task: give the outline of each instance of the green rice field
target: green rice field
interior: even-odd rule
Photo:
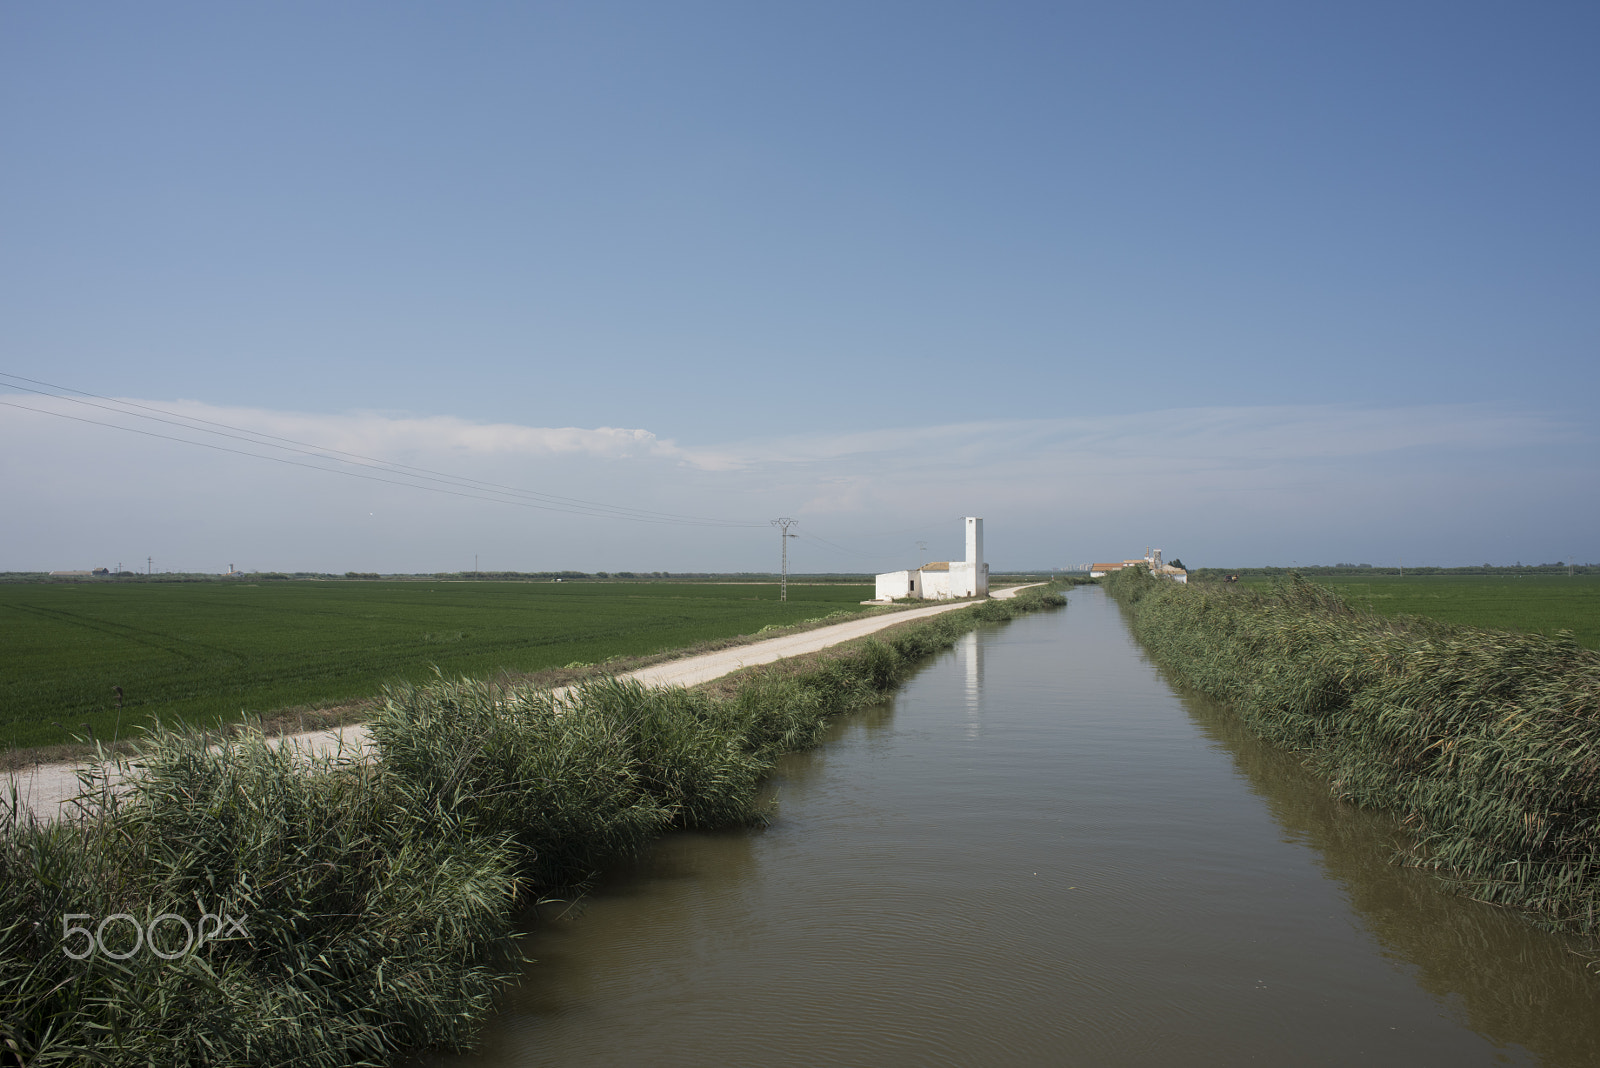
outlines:
[[[799,623],[841,611],[861,611],[872,586],[790,584],[788,602],[779,602],[776,584],[295,581],[264,583],[0,584],[0,750],[66,743],[89,727],[100,741],[126,736],[158,715],[163,722],[206,724],[224,718],[375,696],[384,683],[426,681],[437,668],[447,676],[530,672],[655,653]],[[119,717],[112,687],[122,686],[126,705]]]
[[[1462,575],[1389,576],[1308,575],[1311,581],[1330,588],[1354,607],[1386,616],[1419,615],[1471,626],[1520,632],[1554,634],[1562,630],[1571,631],[1577,641],[1587,648],[1600,649],[1600,575],[1492,574],[1480,576]],[[1252,585],[1270,585],[1269,580],[1241,579]]]

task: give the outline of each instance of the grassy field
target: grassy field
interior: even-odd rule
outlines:
[[[0,584],[0,749],[52,745],[82,734],[87,723],[101,741],[128,734],[157,715],[165,722],[207,724],[221,717],[374,696],[384,682],[425,682],[437,667],[447,675],[489,676],[502,670],[523,673],[652,653],[753,633],[768,625],[792,625],[840,611],[862,611],[859,601],[872,595],[871,586],[791,584],[787,603],[779,603],[776,585],[647,583],[307,582],[244,583]],[[112,687],[122,686],[126,706],[118,718]]]
[[[1570,630],[1581,645],[1600,650],[1600,575],[1499,575],[1475,576],[1316,576],[1312,581],[1330,588],[1354,607],[1386,616],[1419,615],[1476,627],[1552,635],[1561,630]],[[1268,587],[1270,579],[1241,578],[1241,584]]]

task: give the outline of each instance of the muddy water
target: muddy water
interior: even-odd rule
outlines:
[[[1600,985],[1565,944],[1490,908],[1440,894],[1425,876],[1387,864],[1394,828],[1384,819],[1336,805],[1294,761],[1253,741],[1217,708],[1175,693],[1129,637],[1116,608],[1095,588],[1073,592],[1070,608],[982,630],[928,666],[890,703],[839,724],[823,748],[786,759],[774,784],[780,808],[765,831],[669,837],[638,863],[614,874],[579,911],[546,913],[528,949],[537,958],[488,1032],[482,1057],[440,1059],[438,1065],[1239,1065],[1600,1065]]]

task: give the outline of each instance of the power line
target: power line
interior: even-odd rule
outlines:
[[[118,405],[159,413],[153,416],[126,411],[124,407],[112,407],[23,387],[15,387],[38,395],[103,409],[114,413],[166,423],[186,429],[236,439],[248,443],[361,467],[375,464],[395,474],[469,488],[478,488],[607,512],[658,517],[664,520],[752,528],[760,524],[675,514],[620,506],[508,486],[375,458],[209,420],[184,415],[130,401],[124,401],[1,371],[0,377],[28,382]],[[193,423],[222,428],[230,433],[206,429]],[[288,448],[273,442],[284,442],[306,448]],[[207,443],[174,438],[181,442],[203,445]],[[124,430],[132,429],[114,424],[100,424]]]
[[[797,537],[803,537],[810,542],[816,542],[829,547],[836,551],[864,559],[881,559],[887,554],[881,553],[871,553],[849,548],[823,538],[812,533],[807,532],[799,535],[791,535]]]
[[[898,528],[894,530],[865,533],[854,533],[840,536],[858,540],[893,536],[915,532],[927,532],[930,527],[947,523],[958,523],[964,520],[965,516],[942,516],[934,518],[930,518],[915,525]]]
[[[340,475],[409,488],[467,498],[539,509],[567,512],[595,517],[593,513],[494,497],[427,486],[348,471],[322,467],[297,461],[254,453],[206,442],[201,442],[66,414],[40,409],[1,400],[0,405],[115,429],[144,436],[182,443],[331,474]],[[631,518],[626,516],[610,516],[606,518]]]
[[[7,406],[119,430],[305,468],[433,492],[597,518],[616,518],[639,522],[752,529],[757,523],[678,514],[616,505],[529,490],[398,463],[194,417],[128,401],[122,401],[2,371],[0,376],[107,402],[101,404],[21,386],[12,387],[30,393],[135,418],[145,419],[204,434],[211,434],[249,444],[398,476],[405,481],[333,467],[320,466],[201,441],[4,401]],[[157,414],[149,415],[125,409],[134,408]]]
[[[900,555],[898,550],[892,550],[873,552],[864,552],[821,537],[813,532],[805,532],[800,535],[810,541],[814,541],[828,546],[837,552],[848,554],[862,559],[880,561]],[[890,536],[912,531],[923,532],[935,523],[949,521],[947,518],[910,527],[901,528],[896,531],[887,531],[874,534],[849,535],[850,540],[856,541]],[[925,555],[927,542],[920,539],[917,543],[919,552]]]

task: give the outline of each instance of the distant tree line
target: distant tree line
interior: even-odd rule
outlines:
[[[701,572],[631,571],[586,573],[573,570],[526,572],[497,570],[399,574],[351,571],[340,573],[318,572],[235,572],[231,574],[170,572],[151,574],[133,571],[111,572],[104,574],[51,577],[47,572],[0,572],[0,583],[21,582],[81,583],[86,582],[246,582],[311,580],[330,581],[422,581],[597,582],[660,581],[693,582],[779,582],[779,574],[766,572]],[[874,575],[866,573],[789,573],[790,582],[857,584],[872,583]],[[1010,582],[1043,581],[1060,577],[1061,572],[991,572],[991,579]]]
[[[1370,576],[1397,575],[1413,576],[1436,575],[1448,576],[1554,574],[1587,574],[1600,571],[1595,564],[1569,564],[1559,560],[1555,563],[1499,565],[1489,564],[1459,567],[1414,566],[1376,566],[1368,564],[1339,563],[1332,565],[1306,565],[1294,567],[1200,568],[1191,570],[1191,576],[1202,580],[1228,576],[1280,578],[1294,570],[1308,577],[1342,575]]]

